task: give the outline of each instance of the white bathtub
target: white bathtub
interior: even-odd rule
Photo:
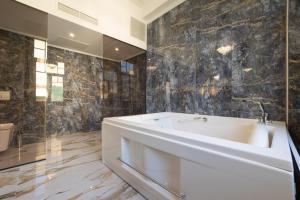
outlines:
[[[102,133],[102,154],[104,163],[148,199],[180,199],[205,200],[294,200],[293,164],[289,147],[287,131],[284,122],[274,122],[268,125],[260,124],[258,120],[185,114],[173,113],[155,113],[157,114],[135,115],[137,116],[105,118],[103,122]]]

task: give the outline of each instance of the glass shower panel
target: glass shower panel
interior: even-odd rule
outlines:
[[[45,78],[45,64],[47,57],[47,41],[47,14],[11,0],[2,0],[0,10],[0,94],[5,94],[0,96],[0,170],[36,161],[46,159],[46,154],[45,119],[46,109],[45,105],[47,81]]]
[[[101,114],[100,103],[101,99],[106,97],[108,94],[101,91],[101,87],[106,87],[102,81],[102,69],[103,65],[102,60],[103,45],[102,40],[102,34],[93,30],[63,19],[49,14],[48,17],[48,31],[47,64],[47,77],[48,85],[47,90],[48,94],[47,103],[47,115],[46,119],[47,125],[47,135],[53,138],[63,135],[71,135],[77,133],[82,133],[99,132],[101,127]]]
[[[107,95],[101,100],[102,118],[108,117],[141,114],[145,113],[146,109],[145,108],[146,97],[145,93],[146,77],[146,54],[145,50],[139,48],[113,38],[108,36],[104,35],[103,40],[103,85],[102,89],[104,94],[108,91]]]

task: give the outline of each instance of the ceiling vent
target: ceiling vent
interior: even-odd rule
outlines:
[[[145,41],[146,29],[146,25],[142,22],[138,20],[135,18],[131,17],[130,28],[130,32],[131,36],[132,36],[142,41]]]
[[[97,18],[95,18],[91,16],[80,11],[70,7],[60,2],[58,2],[58,10],[59,10],[68,14],[74,16],[78,18],[80,18],[80,19],[95,25],[98,25],[98,21]]]

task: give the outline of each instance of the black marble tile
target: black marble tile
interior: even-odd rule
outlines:
[[[57,64],[57,62],[61,62],[65,63],[64,86],[64,102],[53,102],[48,97],[47,116],[47,131],[50,135],[54,133],[63,134],[77,132],[87,132],[101,129],[101,123],[104,117],[108,117],[129,115],[145,113],[145,84],[146,58],[145,54],[139,55],[132,58],[127,61],[134,65],[132,74],[121,71],[121,66],[120,62],[106,60],[61,49],[50,47],[48,49],[48,63],[53,64]],[[48,81],[50,84],[52,75],[48,75]],[[51,84],[48,85],[49,93],[51,95]]]
[[[199,113],[208,115],[227,116],[231,116],[231,92],[232,88],[229,86],[215,86],[211,85],[209,86],[204,86],[198,87],[196,92],[197,102],[197,106],[196,104],[197,109],[196,112]]]
[[[169,111],[188,112],[199,112],[204,114],[254,118],[259,117],[260,113],[257,105],[250,100],[260,100],[267,104],[266,111],[271,115],[273,120],[285,120],[285,2],[277,0],[268,1],[264,0],[239,1],[233,0],[226,1],[218,0],[188,0],[148,25],[148,43],[149,51],[147,55],[150,60],[147,64],[147,112]],[[171,91],[167,90],[169,84]]]
[[[195,92],[192,88],[192,90],[184,90],[172,89],[170,92],[170,110],[171,108],[172,112],[186,113],[195,113]]]
[[[22,134],[22,143],[25,144],[45,141],[45,134],[44,130],[45,126],[44,119],[45,121],[45,103],[36,101],[35,90],[35,64],[36,60],[33,55],[34,45],[34,39],[29,37],[3,30],[0,30],[0,90],[9,91],[11,92],[11,99],[8,101],[0,101],[0,123],[13,123],[15,126],[15,133]]]
[[[82,131],[88,131],[99,130],[101,126],[100,85],[102,75],[102,59],[65,50],[52,47],[48,47],[48,63],[56,65],[59,61],[65,64],[65,75],[48,74],[48,91],[49,95],[47,106],[47,133],[50,134],[56,133],[61,134]],[[63,76],[63,86],[64,98],[63,102],[56,102],[51,100],[51,92],[52,76]]]

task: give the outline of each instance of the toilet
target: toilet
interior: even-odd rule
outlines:
[[[11,123],[8,123],[4,124],[0,124],[0,152],[5,151],[7,150],[10,144],[13,137],[13,129],[14,125]]]

